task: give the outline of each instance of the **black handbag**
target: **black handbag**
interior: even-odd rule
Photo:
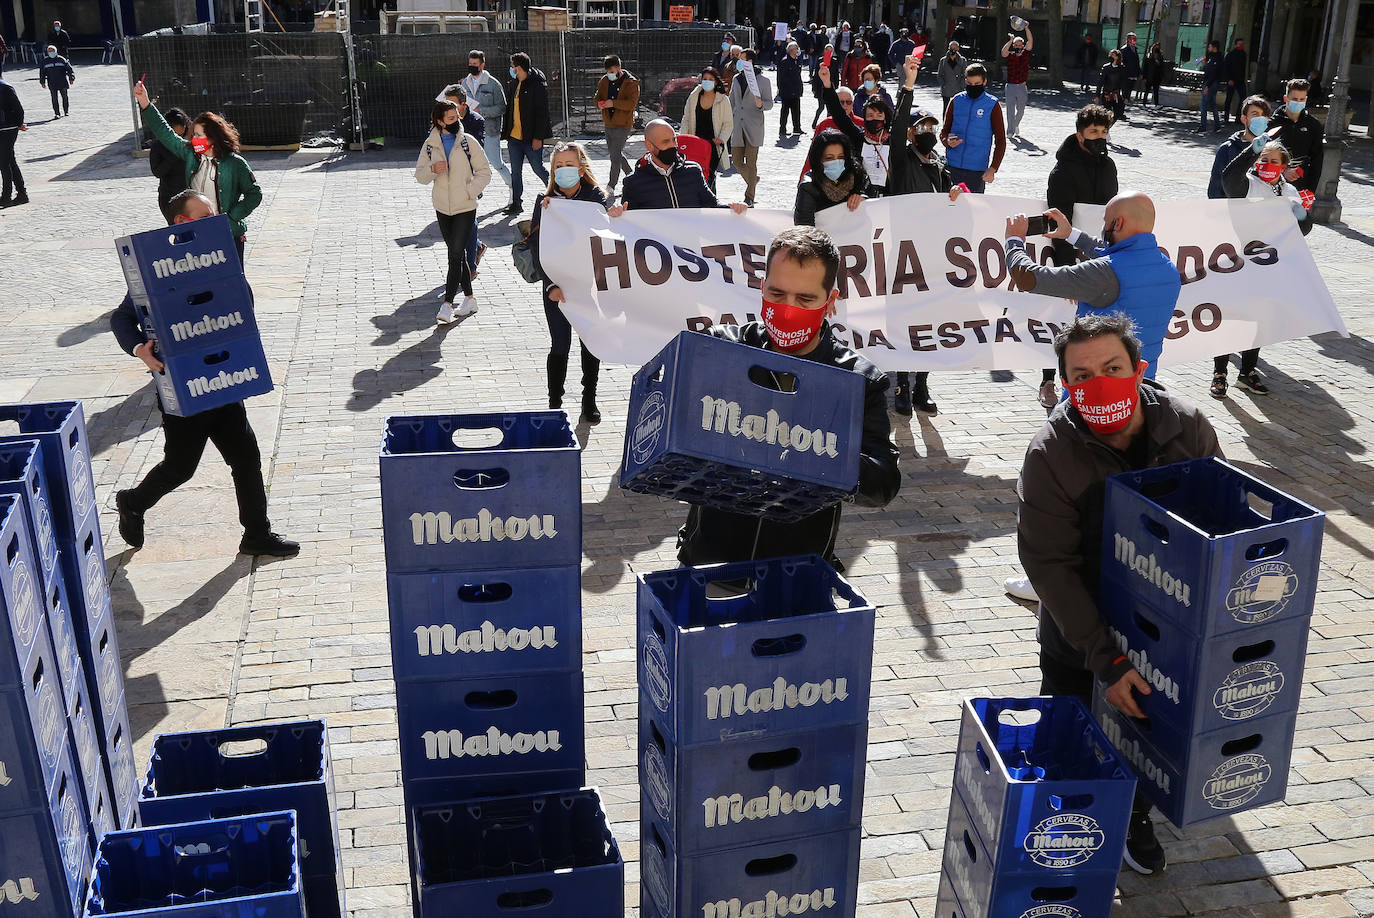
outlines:
[[[537,227],[512,246],[512,261],[520,276],[528,283],[537,283],[542,282],[543,276],[536,263],[534,252],[529,243],[537,229]]]

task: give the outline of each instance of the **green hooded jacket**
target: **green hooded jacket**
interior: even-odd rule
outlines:
[[[236,153],[224,158],[217,158],[218,168],[215,182],[218,211],[229,217],[232,231],[236,238],[246,234],[246,218],[262,201],[262,193],[251,168],[243,157]],[[145,128],[170,151],[185,162],[188,186],[198,166],[198,158],[189,141],[176,134],[153,103],[142,111],[142,120]]]

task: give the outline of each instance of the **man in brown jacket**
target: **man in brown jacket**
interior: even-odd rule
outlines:
[[[605,57],[603,63],[606,72],[599,82],[595,98],[604,123],[609,157],[611,163],[608,190],[613,192],[622,171],[628,176],[633,170],[633,166],[624,155],[624,148],[634,125],[640,94],[640,82],[622,66],[619,57],[613,54]]]
[[[1123,313],[1080,315],[1055,338],[1058,368],[1069,397],[1057,405],[1028,448],[1018,484],[1018,549],[1021,562],[1040,599],[1039,624],[1041,695],[1075,695],[1088,703],[1095,677],[1105,685],[1107,701],[1131,717],[1143,717],[1132,691],[1149,694],[1152,689],[1110,640],[1096,602],[1099,581],[1106,478],[1119,473],[1222,454],[1214,430],[1203,413],[1144,375],[1145,368],[1130,320]],[[1149,802],[1137,793],[1128,834],[1125,861],[1140,874],[1162,872],[1165,856],[1153,833]]]

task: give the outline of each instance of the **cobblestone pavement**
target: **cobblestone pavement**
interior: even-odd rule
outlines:
[[[409,145],[367,154],[250,153],[266,196],[250,222],[248,270],[278,389],[249,405],[265,453],[275,526],[305,543],[299,559],[254,565],[233,553],[238,535],[228,473],[212,452],[195,480],[149,514],[149,544],[135,555],[115,535],[114,490],[136,482],[161,455],[152,390],[138,363],[118,352],[105,320],[124,290],[110,238],[159,224],[146,159],[132,158],[125,68],[81,67],[70,118],[46,123],[47,98],[28,69],[12,73],[32,120],[18,147],[34,204],[0,213],[0,321],[4,326],[2,399],[84,398],[91,431],[117,618],[140,757],[156,731],[312,715],[329,718],[351,909],[356,918],[405,915],[407,898],[394,700],[390,679],[376,459],[384,414],[543,407],[546,333],[539,302],[501,249],[514,234],[500,183],[482,201],[481,234],[492,246],[477,282],[481,313],[444,331],[433,327],[443,254],[427,192],[413,182]],[[1123,873],[1117,916],[1374,916],[1374,463],[1374,320],[1371,316],[1374,148],[1361,141],[1343,187],[1346,224],[1317,230],[1308,239],[1353,337],[1323,336],[1264,349],[1273,396],[1210,400],[1205,365],[1170,369],[1161,378],[1206,408],[1231,459],[1330,513],[1287,802],[1179,832],[1160,824],[1171,867],[1162,879]],[[1034,609],[1005,597],[1000,582],[1016,571],[1013,488],[1024,447],[1044,415],[1034,401],[1038,372],[994,383],[985,372],[935,376],[940,415],[896,424],[905,478],[901,495],[885,511],[847,512],[839,552],[858,588],[880,604],[865,809],[860,916],[932,916],[961,697],[979,694],[1033,694],[1037,687]],[[577,428],[584,448],[584,630],[589,781],[602,788],[628,863],[627,914],[638,902],[633,576],[670,565],[682,507],[622,492],[615,486],[630,366],[602,371],[603,423]],[[1144,111],[1111,133],[1123,183],[1164,199],[1202,196],[1216,136],[1194,137],[1190,118]],[[1071,128],[1075,96],[1039,92],[993,191],[1039,196],[1054,149]],[[774,146],[772,117],[759,204],[788,208],[804,148],[793,140]],[[743,182],[734,175],[721,180],[723,197],[739,200]]]

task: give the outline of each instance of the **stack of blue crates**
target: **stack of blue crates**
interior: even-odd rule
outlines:
[[[21,456],[12,456],[8,469],[44,494],[56,551],[43,545],[46,526],[38,520],[39,555],[43,560],[45,598],[64,685],[68,717],[73,717],[83,782],[99,825],[127,828],[137,824],[138,779],[135,770],[122,671],[108,586],[87,432],[81,402],[55,402],[0,406],[0,419],[17,422],[20,434],[0,437],[0,447],[26,447],[36,443],[41,460],[24,473]],[[100,776],[91,752],[90,729],[94,729]],[[49,570],[46,561],[55,553],[57,565]]]
[[[1216,458],[1207,458],[1115,476],[1107,481],[1099,604],[1113,639],[1153,690],[1136,698],[1147,719],[1130,719],[1106,702],[1100,686],[1094,695],[1093,712],[1138,773],[1144,791],[1174,825],[1183,827],[1284,799],[1318,574],[1324,519],[1323,513]]]
[[[581,788],[585,778],[580,603],[581,517],[580,450],[564,412],[389,417],[380,458],[382,510],[402,775],[413,867],[418,867],[413,820],[415,808],[478,798]],[[416,885],[416,910],[427,910]]]
[[[326,723],[319,719],[254,725],[155,736],[140,802],[140,817],[144,826],[172,825],[227,816],[293,811],[300,841],[299,873],[309,918],[345,918],[343,865],[338,839],[337,812]]]
[[[840,917],[855,912],[875,617],[875,609],[820,557],[805,556],[653,573],[639,577],[638,614],[639,744],[641,835],[641,914],[646,918],[687,918],[707,914],[723,899],[752,915],[750,902],[795,901],[794,911],[827,908]]]
[[[963,707],[937,907],[939,918],[1021,918],[1026,915],[1104,917],[1111,912],[1135,787],[1135,777],[1101,731],[1080,699],[1072,697],[967,700]]]
[[[121,238],[115,241],[129,291],[146,335],[156,340],[156,349],[165,369],[152,374],[165,412],[173,415],[188,416],[271,391],[272,381],[254,314],[252,296],[245,279],[227,217],[223,215]]]

